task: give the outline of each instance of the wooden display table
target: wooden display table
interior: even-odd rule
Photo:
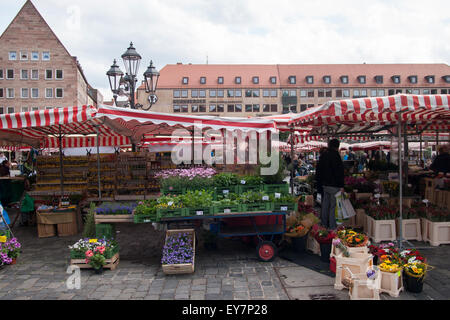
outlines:
[[[38,229],[38,237],[43,238],[41,237],[65,236],[69,236],[78,234],[77,223],[77,213],[76,207],[70,207],[63,209],[56,209],[55,211],[41,210],[37,210],[36,213]]]

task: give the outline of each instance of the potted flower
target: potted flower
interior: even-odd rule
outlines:
[[[2,264],[16,264],[16,260],[20,254],[21,252],[21,245],[17,240],[17,238],[12,238],[4,242],[0,242],[0,252]]]
[[[424,279],[427,271],[429,267],[426,263],[418,261],[407,263],[403,265],[404,274],[405,288],[406,290],[414,293],[418,293],[422,292]]]
[[[319,228],[317,232],[314,234],[315,238],[320,245],[321,259],[324,262],[329,262],[330,254],[331,253],[332,241],[335,237],[335,233],[332,231],[330,231],[325,228]]]
[[[163,252],[161,261],[164,274],[193,273],[194,271],[195,243],[195,231],[192,229],[184,229],[182,230],[167,230],[166,235],[165,244],[163,248]]]
[[[106,259],[104,255],[105,251],[105,246],[96,246],[93,250],[89,250],[85,252],[86,259],[86,263],[87,263],[92,267],[93,267],[96,274],[101,274],[103,271],[103,267],[106,263]]]

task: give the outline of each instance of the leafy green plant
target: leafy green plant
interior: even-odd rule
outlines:
[[[184,207],[190,208],[207,207],[211,206],[212,204],[213,199],[213,195],[212,191],[200,190],[195,190],[193,191],[189,190],[184,194],[179,196],[181,202],[183,203]]]
[[[270,196],[266,193],[262,191],[249,191],[240,195],[240,199],[241,203],[247,204],[250,203],[255,203],[262,202],[263,197],[267,196],[268,198],[268,200],[270,200]]]
[[[255,175],[247,175],[240,178],[240,181],[244,180],[246,185],[260,185],[264,182],[262,177]]]
[[[239,176],[233,173],[220,173],[213,176],[213,185],[216,187],[227,187],[235,185],[239,183],[238,177]]]
[[[86,214],[86,218],[83,231],[83,237],[86,238],[91,238],[96,236],[95,221],[95,210],[96,208],[95,203],[91,202],[89,210],[87,216]]]
[[[276,174],[272,175],[262,175],[263,182],[266,184],[282,184],[284,179],[286,178],[284,171],[285,171],[285,162],[282,157],[280,152],[279,157],[278,164],[278,170]],[[267,167],[270,167],[270,163],[269,165],[259,165],[259,169]],[[260,169],[259,172],[261,172]]]
[[[146,200],[139,202],[134,212],[135,215],[152,215],[156,214],[156,207],[157,201],[154,199],[149,199],[151,200]]]

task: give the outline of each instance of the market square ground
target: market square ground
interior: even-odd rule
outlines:
[[[83,300],[87,299],[104,300],[186,300],[263,300],[309,300],[311,294],[334,294],[336,299],[345,300],[349,299],[347,290],[338,291],[333,288],[334,278],[319,273],[278,257],[273,262],[265,263],[257,260],[254,248],[237,240],[220,240],[218,250],[211,251],[203,248],[200,240],[195,261],[195,273],[182,275],[164,275],[160,264],[161,250],[164,240],[164,232],[154,230],[151,224],[117,224],[117,239],[120,245],[120,263],[115,271],[106,270],[102,275],[96,275],[90,270],[81,270],[81,289],[67,289],[66,281],[69,276],[66,272],[69,262],[69,252],[68,247],[82,236],[43,238],[37,238],[36,227],[19,227],[14,230],[23,245],[23,252],[16,265],[6,266],[0,270],[0,300],[7,300]],[[421,250],[435,269],[428,273],[424,286],[423,292],[419,294],[401,293],[399,298],[393,298],[385,294],[380,295],[382,300],[448,300],[450,296],[450,246],[431,247],[421,242],[414,242]]]

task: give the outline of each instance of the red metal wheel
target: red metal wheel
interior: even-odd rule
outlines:
[[[269,241],[263,241],[261,242],[260,242],[257,248],[257,255],[260,260],[265,262],[269,262],[273,260],[274,259],[276,255],[277,249],[273,242]]]

